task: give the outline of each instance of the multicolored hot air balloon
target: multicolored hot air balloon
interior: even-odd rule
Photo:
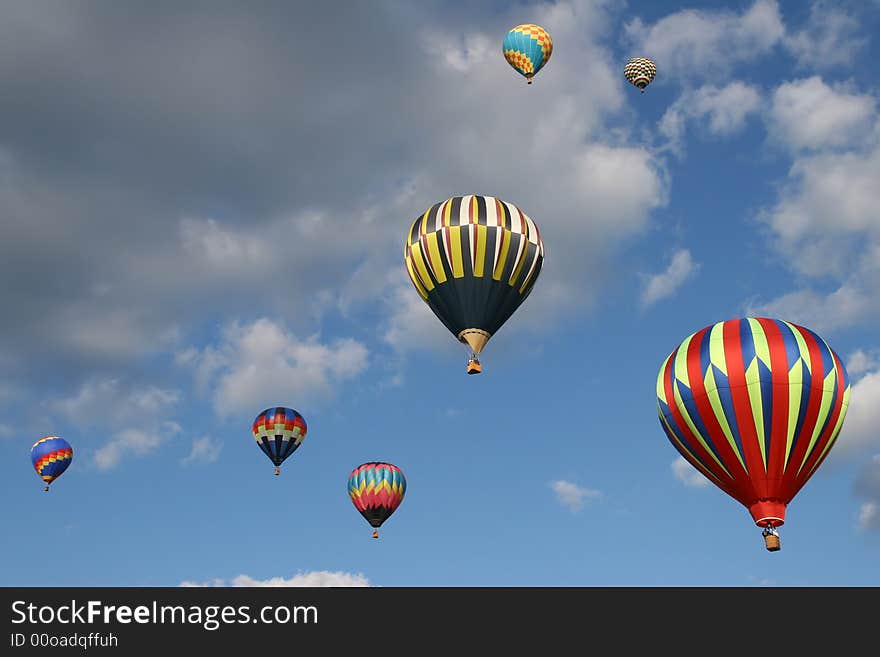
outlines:
[[[486,344],[529,295],[540,273],[544,257],[543,245],[537,225],[514,204],[489,196],[470,195],[453,197],[432,206],[412,223],[404,248],[404,260],[411,281],[422,298],[453,335],[471,349],[467,370],[470,375],[482,370],[478,356]]]
[[[65,440],[56,436],[46,436],[35,442],[31,449],[31,458],[34,469],[46,484],[44,490],[48,492],[50,483],[62,475],[72,462],[73,451],[71,445]]]
[[[503,41],[503,53],[506,60],[513,68],[527,79],[528,84],[532,84],[532,79],[549,60],[553,50],[553,42],[545,29],[537,25],[531,24],[522,24],[515,27],[508,32]]]
[[[826,458],[842,427],[850,398],[850,382],[842,361],[818,335],[806,328],[777,319],[747,317],[720,322],[706,327],[685,339],[668,357],[661,368],[657,382],[659,419],[667,436],[679,453],[709,480],[748,509],[756,525],[763,528],[766,548],[775,552],[780,546],[777,528],[784,523],[786,507]]]
[[[372,537],[379,538],[378,529],[394,512],[402,502],[406,489],[406,480],[402,472],[397,466],[382,462],[368,462],[358,466],[351,472],[348,482],[348,493],[355,507],[374,529]]]
[[[652,82],[657,72],[656,64],[649,59],[640,57],[629,59],[624,68],[624,75],[628,81],[639,89],[643,94],[646,86]]]
[[[281,407],[264,409],[255,419],[253,423],[253,435],[259,447],[275,465],[274,475],[280,475],[280,467],[284,460],[294,453],[306,437],[307,427],[305,420],[301,414],[291,408]]]

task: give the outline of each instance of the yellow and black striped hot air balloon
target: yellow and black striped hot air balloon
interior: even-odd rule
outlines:
[[[537,226],[523,211],[513,204],[491,196],[468,195],[453,197],[433,205],[412,223],[404,249],[405,264],[411,281],[422,298],[453,335],[472,349],[467,372],[474,375],[482,370],[478,356],[486,344],[529,295],[540,273],[544,257],[544,249]]]

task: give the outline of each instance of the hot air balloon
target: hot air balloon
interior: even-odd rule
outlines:
[[[467,369],[470,375],[482,370],[478,357],[485,345],[529,295],[541,271],[544,256],[543,245],[536,224],[515,205],[493,197],[472,195],[451,198],[432,206],[413,222],[404,247],[404,260],[410,278],[420,296],[455,337],[471,348]]]
[[[643,94],[646,86],[652,82],[656,74],[657,69],[655,63],[649,59],[640,57],[629,59],[624,68],[624,75],[628,81],[639,89]]]
[[[817,334],[806,328],[778,319],[747,317],[720,322],[704,328],[684,340],[666,359],[658,374],[657,389],[659,418],[666,435],[681,456],[719,488],[745,506],[757,526],[762,527],[767,550],[776,551],[781,547],[777,528],[784,523],[786,507],[815,472],[832,448],[843,424],[849,402],[850,382],[842,361]]]
[[[35,442],[31,449],[31,458],[34,469],[46,484],[44,490],[48,492],[50,484],[64,473],[72,461],[73,451],[71,445],[65,440],[56,436],[46,436]]]
[[[402,502],[406,489],[406,480],[402,472],[397,466],[383,462],[367,462],[358,466],[351,472],[348,482],[348,493],[355,507],[374,529],[372,537],[379,538],[378,529],[394,512]]]
[[[264,409],[255,419],[253,423],[253,435],[259,447],[275,465],[274,475],[280,475],[280,467],[284,460],[294,453],[306,437],[307,427],[305,420],[301,414],[291,408],[281,407]]]
[[[528,84],[532,84],[532,79],[549,60],[553,49],[553,43],[548,33],[542,27],[532,24],[521,24],[510,30],[505,37],[503,43],[503,53],[507,61],[513,68],[527,79]]]

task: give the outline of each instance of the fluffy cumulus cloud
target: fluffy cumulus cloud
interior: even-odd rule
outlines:
[[[123,459],[133,457],[142,457],[153,452],[169,439],[181,432],[181,427],[173,422],[164,422],[149,430],[134,428],[127,428],[114,434],[112,438],[95,451],[94,460],[99,469],[104,470],[116,467]]]
[[[852,384],[849,407],[834,450],[834,456],[861,456],[872,450],[880,450],[880,433],[877,429],[880,424],[880,369],[875,369],[864,374]]]
[[[469,54],[438,58],[435,43],[448,43],[450,30],[446,22],[457,20],[453,14],[421,32],[422,50],[430,53],[425,74],[432,82],[431,102],[416,111],[431,114],[435,138],[424,152],[431,152],[431,169],[422,171],[417,188],[434,190],[414,202],[404,224],[408,224],[429,205],[456,194],[471,193],[493,195],[518,205],[541,229],[546,255],[555,265],[544,270],[532,296],[517,315],[516,329],[550,325],[562,313],[587,309],[601,289],[618,243],[646,229],[652,211],[665,203],[668,187],[662,162],[648,149],[634,142],[627,130],[608,128],[623,105],[624,92],[615,58],[600,42],[610,28],[608,11],[603,3],[580,1],[536,5],[531,18],[548,29],[555,41],[567,43],[568,57],[555,59],[535,78],[534,85],[540,85],[542,101],[536,104],[528,92],[534,90],[503,59],[480,47],[481,42],[495,43],[520,12],[486,19],[484,28],[464,34],[454,49]],[[522,184],[528,172],[540,171],[541,185]],[[412,318],[407,312],[400,319]]]
[[[197,383],[204,392],[210,392],[217,412],[223,414],[280,404],[285,399],[311,399],[332,395],[336,386],[356,377],[367,368],[368,350],[363,344],[352,338],[337,339],[325,345],[315,335],[301,340],[281,324],[265,317],[249,323],[232,322],[224,328],[220,343],[200,350],[195,348],[180,352],[178,362],[193,368]]]
[[[372,585],[364,575],[359,573],[355,574],[342,571],[309,571],[298,573],[290,578],[274,577],[263,580],[256,579],[244,574],[235,577],[229,581],[218,579],[205,583],[197,583],[189,581],[181,582],[180,587],[223,587],[227,586],[238,587],[368,587]]]
[[[650,53],[650,57],[663,69],[664,77],[685,79],[695,77],[714,79],[727,75],[733,66],[741,62],[752,61],[771,52],[785,35],[785,27],[777,2],[773,0],[756,0],[742,11],[685,9],[668,15],[651,24],[646,24],[638,17],[625,24],[626,33],[632,44],[634,53]]]
[[[880,350],[875,349],[871,350],[858,349],[850,354],[844,359],[846,368],[849,375],[857,377],[864,373],[880,368]]]
[[[396,283],[388,288],[385,303],[389,309],[383,339],[396,350],[402,353],[414,349],[422,347],[427,343],[433,342],[438,345],[449,345],[450,352],[455,346],[455,342],[451,335],[416,291],[412,283],[404,272],[397,272]]]
[[[85,381],[75,393],[68,397],[63,397],[51,403],[49,408],[73,424],[83,428],[99,430],[102,434],[110,437],[94,450],[93,459],[99,469],[111,469],[127,458],[143,457],[155,451],[165,442],[181,433],[181,427],[172,419],[180,397],[179,391],[149,385],[141,386],[119,378],[95,378]]]
[[[707,132],[716,136],[730,136],[743,129],[749,116],[757,112],[761,104],[761,92],[753,86],[740,81],[734,81],[720,88],[711,84],[705,85],[695,90],[686,91],[666,110],[659,123],[659,131],[671,144],[676,151],[680,151],[688,121],[700,120],[704,121]]]
[[[794,159],[775,203],[759,213],[771,245],[800,278],[800,286],[775,298],[751,300],[751,311],[782,315],[821,331],[851,326],[876,316],[880,310],[880,223],[876,218],[876,191],[880,173],[880,115],[873,97],[840,87],[832,87],[816,76],[783,84],[774,92],[768,123],[771,138],[787,146]]]
[[[207,436],[204,436],[193,440],[190,453],[180,461],[185,465],[213,463],[218,460],[222,447],[222,443],[218,443]]]
[[[845,87],[834,87],[828,84],[818,75],[807,78],[783,83],[774,90],[769,113],[770,123],[768,130],[772,136],[793,150],[808,149],[836,146],[850,146],[860,144],[866,133],[870,133],[873,122],[876,118],[874,97],[853,91]]]
[[[785,36],[784,45],[796,58],[800,66],[805,68],[826,69],[855,63],[868,42],[868,38],[860,31],[861,23],[856,15],[848,13],[845,8],[826,0],[818,0],[811,3],[809,19],[804,27]]]
[[[582,487],[574,483],[564,480],[557,480],[550,483],[550,486],[554,493],[558,502],[573,512],[577,512],[583,508],[586,502],[602,497],[601,491]]]
[[[648,277],[641,295],[641,302],[643,306],[649,306],[664,298],[671,296],[690,278],[699,270],[700,264],[694,261],[688,249],[680,249],[674,253],[668,266],[664,271]]]
[[[230,4],[208,12],[171,4],[151,11],[111,8],[97,17],[87,5],[73,5],[47,19],[45,6],[31,2],[7,13],[0,27],[0,59],[17,63],[0,71],[0,84],[13,101],[0,106],[0,203],[4,218],[4,238],[0,244],[0,292],[15,321],[0,324],[0,361],[28,377],[62,369],[76,378],[162,360],[211,330],[216,317],[274,317],[302,336],[316,332],[327,312],[361,313],[396,297],[386,272],[401,267],[402,234],[414,217],[433,203],[459,193],[493,194],[522,206],[540,226],[554,267],[547,269],[525,314],[540,318],[542,327],[560,313],[585,309],[605,285],[616,245],[646,229],[653,210],[667,202],[663,163],[623,128],[615,127],[624,98],[618,63],[604,43],[614,27],[606,3],[573,0],[534,5],[532,16],[568,47],[568,57],[555,59],[539,76],[540,99],[497,53],[497,38],[521,12],[511,9],[475,22],[463,8],[378,2],[340,12],[319,3],[304,8],[275,3],[256,13]],[[370,57],[387,64],[373,75],[356,66],[364,32],[373,35]],[[293,23],[333,27],[333,49],[320,28],[289,40],[285,27]],[[460,47],[448,48],[448,38],[464,24],[479,25],[458,36]],[[111,65],[92,45],[101,42],[116,53]],[[375,338],[406,328],[405,324],[372,330]],[[538,172],[540,184],[522,183]]]
[[[864,500],[859,510],[858,525],[861,530],[868,531],[880,531],[880,454],[874,454],[860,469],[854,487],[854,491],[857,496]]]
[[[674,476],[678,481],[689,487],[701,488],[709,486],[710,481],[682,457],[679,456],[672,462],[670,466]]]

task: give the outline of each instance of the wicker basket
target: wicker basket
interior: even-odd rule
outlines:
[[[769,551],[777,551],[781,549],[780,539],[778,535],[772,534],[768,534],[764,536],[765,540],[766,549]]]

